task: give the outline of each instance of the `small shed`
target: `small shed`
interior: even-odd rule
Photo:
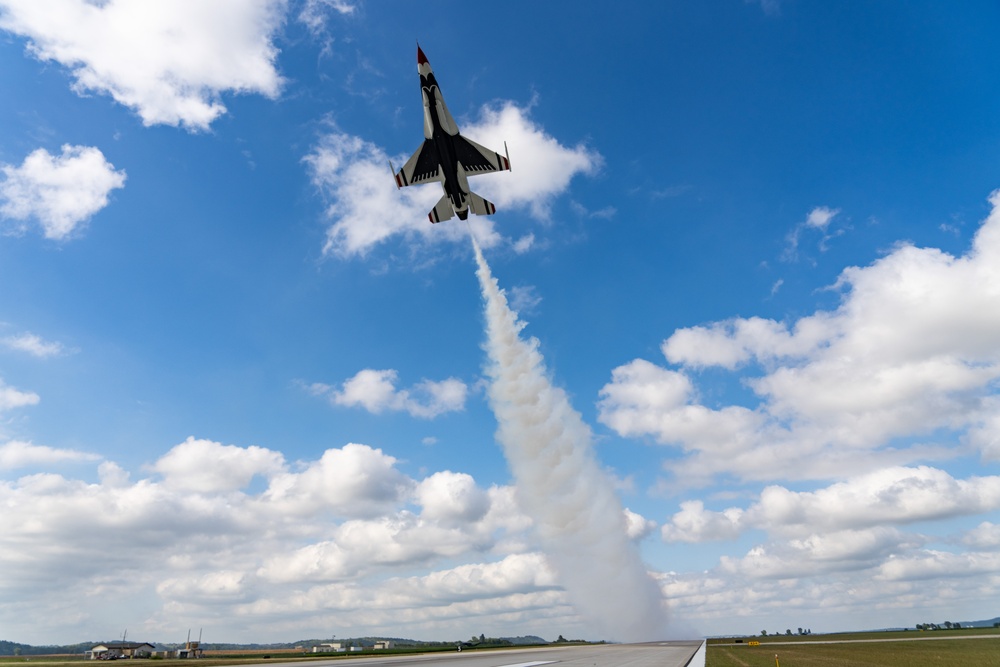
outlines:
[[[196,641],[186,641],[184,648],[177,649],[175,653],[175,657],[180,659],[195,658],[203,658],[203,651],[200,647],[200,642]]]

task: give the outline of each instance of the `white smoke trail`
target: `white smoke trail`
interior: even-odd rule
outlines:
[[[606,473],[600,468],[593,451],[590,429],[570,404],[564,391],[550,383],[536,338],[522,339],[519,334],[524,325],[511,310],[473,238],[478,268],[477,274],[486,303],[488,371],[492,381],[488,394],[499,425],[497,435],[516,481],[517,495],[523,510],[533,517],[544,551],[579,613],[608,639],[631,642],[664,639],[666,634],[666,613],[661,590],[646,570],[635,545],[628,539],[623,508]]]

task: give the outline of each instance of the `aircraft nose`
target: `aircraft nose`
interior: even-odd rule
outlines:
[[[418,43],[417,48],[417,59],[418,65],[423,64],[428,62],[428,61]]]

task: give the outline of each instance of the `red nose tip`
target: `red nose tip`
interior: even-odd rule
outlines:
[[[428,61],[418,44],[417,53],[417,59],[418,65],[424,64],[428,62]]]

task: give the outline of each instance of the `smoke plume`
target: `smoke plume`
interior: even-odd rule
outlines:
[[[548,559],[580,615],[607,639],[630,642],[665,638],[666,614],[660,589],[645,568],[635,545],[628,539],[623,508],[606,473],[601,470],[593,451],[590,429],[570,404],[564,390],[551,385],[536,338],[522,339],[520,333],[525,325],[517,319],[473,238],[479,279],[486,304],[488,371],[491,381],[489,399],[499,424],[497,435],[516,481],[518,503],[535,520],[536,530]]]

